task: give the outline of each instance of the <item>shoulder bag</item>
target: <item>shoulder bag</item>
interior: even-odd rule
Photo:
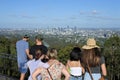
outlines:
[[[88,61],[87,64],[88,71],[92,80],[94,80],[91,72],[90,68],[88,64]],[[104,76],[100,76],[102,77],[98,80],[105,80]]]
[[[47,67],[48,74],[49,74],[51,79],[53,80],[53,79]]]

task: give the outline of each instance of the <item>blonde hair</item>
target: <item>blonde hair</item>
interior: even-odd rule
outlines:
[[[57,50],[55,48],[51,48],[48,52],[48,54],[47,54],[50,60],[51,59],[57,59]]]

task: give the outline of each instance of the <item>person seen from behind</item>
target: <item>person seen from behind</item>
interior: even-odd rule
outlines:
[[[84,72],[84,68],[82,67],[80,59],[81,55],[81,49],[78,47],[74,47],[70,53],[70,60],[67,61],[66,67],[71,76],[70,79],[71,80],[82,80],[82,75]]]
[[[100,76],[104,76],[104,78],[107,74],[107,72],[105,62],[104,56],[101,55],[100,47],[96,45],[96,42],[94,38],[90,38],[87,40],[87,44],[82,47],[83,51],[82,60],[82,64],[83,62],[84,67],[86,70],[84,77],[84,80],[98,80],[102,77]]]
[[[35,70],[35,72],[33,72],[32,76],[33,80],[37,80],[36,77],[39,73],[40,74],[42,78],[42,80],[61,80],[62,73],[65,77],[65,79],[63,80],[69,80],[70,75],[69,74],[65,67],[62,63],[57,60],[57,50],[55,48],[51,48],[53,49],[49,50],[47,55],[49,59],[50,60],[46,63],[48,63],[50,67],[49,67],[46,69],[42,67]]]
[[[32,74],[35,70],[36,69],[40,67],[48,68],[50,66],[46,63],[45,63],[41,61],[45,58],[43,57],[47,54],[43,54],[43,52],[39,49],[35,51],[35,58],[31,60],[28,61],[26,65],[29,69],[30,71],[30,75],[28,79],[28,80],[32,80]],[[37,77],[37,80],[41,80],[41,76],[39,74]]]
[[[16,44],[17,58],[18,68],[21,74],[20,76],[20,80],[24,80],[25,76],[26,71],[27,73],[27,67],[26,69],[25,64],[28,60],[28,58],[31,59],[33,58],[32,55],[29,54],[29,43],[27,41],[29,40],[29,36],[25,35],[22,39],[22,40],[17,41]]]
[[[35,45],[31,46],[30,50],[30,54],[34,55],[33,56],[34,59],[35,57],[35,51],[39,49],[42,49],[40,50],[44,53],[42,54],[46,54],[48,50],[47,45],[46,47],[43,43],[43,36],[42,35],[38,35],[36,36],[35,37]]]

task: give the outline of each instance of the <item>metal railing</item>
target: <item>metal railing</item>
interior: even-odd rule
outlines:
[[[16,58],[17,60],[16,55],[9,54],[5,53],[0,53],[0,73],[1,77],[0,78],[2,78],[6,76],[6,78],[11,77],[11,80],[13,76],[13,78],[17,78],[12,80],[15,80],[19,77],[19,75],[20,75],[18,71],[17,62]],[[7,80],[9,80],[8,78]],[[5,76],[2,76],[3,75]]]

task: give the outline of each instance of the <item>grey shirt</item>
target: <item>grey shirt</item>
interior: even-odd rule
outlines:
[[[100,58],[100,65],[99,65],[95,67],[90,67],[91,73],[100,73],[101,71],[101,65],[104,64],[105,64],[105,60],[103,56]],[[87,70],[87,72],[88,72],[88,71]]]

